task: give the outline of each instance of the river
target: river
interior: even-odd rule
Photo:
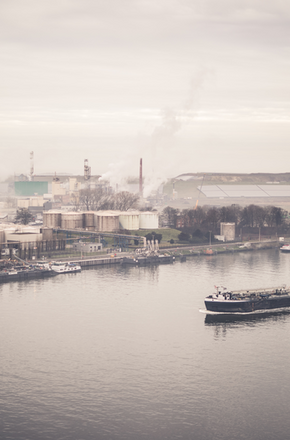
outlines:
[[[231,440],[235,439],[268,440],[289,438],[290,428],[289,410],[290,404],[290,342],[290,310],[239,317],[235,316],[219,317],[202,313],[204,297],[213,292],[215,284],[232,289],[270,287],[290,283],[290,256],[273,249],[266,251],[195,257],[182,263],[142,268],[115,266],[97,268],[46,279],[0,285],[0,351],[1,361],[0,440],[83,440],[100,439],[117,440],[160,439]]]

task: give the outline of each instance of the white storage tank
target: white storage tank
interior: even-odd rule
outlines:
[[[100,232],[114,232],[118,230],[119,230],[119,212],[115,211],[99,211],[95,212],[95,230],[96,230]]]
[[[61,227],[61,212],[53,211],[44,211],[43,214],[43,226],[51,228],[54,228]]]
[[[158,212],[153,212],[150,211],[146,212],[140,212],[139,219],[139,225],[140,229],[158,229],[159,225],[159,216]]]
[[[70,212],[66,213],[62,213],[61,216],[61,228],[64,229],[78,229],[83,228],[84,220],[84,215],[81,211],[80,213],[74,212]]]
[[[119,227],[120,229],[133,230],[139,230],[139,212],[135,211],[129,211],[127,212],[121,212],[119,215]]]

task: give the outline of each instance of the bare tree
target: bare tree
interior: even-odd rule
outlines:
[[[103,207],[108,198],[108,194],[107,193],[102,187],[99,187],[95,189],[84,189],[80,191],[79,199],[80,205],[82,208],[88,211],[94,210],[107,209],[112,209],[110,208],[105,208]]]
[[[134,209],[138,207],[139,199],[139,195],[130,193],[127,191],[123,191],[118,193],[115,195],[115,210],[126,211],[130,209]]]
[[[82,207],[87,210],[117,210],[126,211],[133,208],[133,209],[138,207],[139,195],[133,194],[125,191],[115,194],[111,194],[109,193],[101,187],[100,187],[93,190],[89,189],[85,189],[80,191],[80,195],[79,200]]]
[[[196,224],[200,227],[204,221],[206,217],[206,215],[205,211],[202,207],[198,206],[194,211],[194,219]]]
[[[184,227],[189,228],[191,228],[193,226],[194,222],[194,217],[195,211],[192,209],[186,209],[182,211],[182,215],[184,219]]]
[[[95,196],[94,191],[93,191],[89,189],[84,189],[80,191],[79,195],[79,199],[80,205],[81,207],[86,209],[87,211],[94,210],[95,202]]]
[[[220,210],[219,212],[220,216],[220,221],[223,222],[233,222],[237,224],[239,223],[241,215],[241,208],[239,205],[233,204],[235,205],[227,206],[223,206]]]
[[[206,214],[206,221],[211,228],[216,231],[219,220],[219,213],[217,209],[215,208],[209,208],[209,209]]]
[[[167,207],[163,209],[162,213],[164,225],[174,228],[176,227],[176,224],[177,216],[179,212],[179,210],[168,206]]]
[[[75,211],[78,211],[80,207],[80,201],[78,195],[77,196],[74,192],[71,196],[71,202],[73,205]]]

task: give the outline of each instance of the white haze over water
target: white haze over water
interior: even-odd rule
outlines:
[[[0,4],[0,59],[1,63],[0,116],[1,159],[0,164],[0,181],[14,173],[29,173],[29,151],[34,151],[35,173],[56,172],[83,174],[84,159],[88,159],[93,173],[110,177],[112,184],[129,175],[137,177],[139,173],[139,159],[143,157],[143,173],[148,191],[166,178],[189,172],[286,172],[289,164],[290,112],[289,56],[290,40],[290,4],[285,0],[276,2],[255,0],[242,1],[212,0],[125,0],[121,2],[114,0],[65,0],[61,1],[14,0]]]

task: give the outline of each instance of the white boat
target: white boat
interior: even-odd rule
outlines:
[[[288,244],[283,245],[281,248],[280,246],[280,251],[283,252],[290,252],[290,245]]]
[[[70,262],[52,262],[51,265],[51,269],[56,272],[59,273],[68,273],[77,272],[81,271],[81,266],[77,264]]]

